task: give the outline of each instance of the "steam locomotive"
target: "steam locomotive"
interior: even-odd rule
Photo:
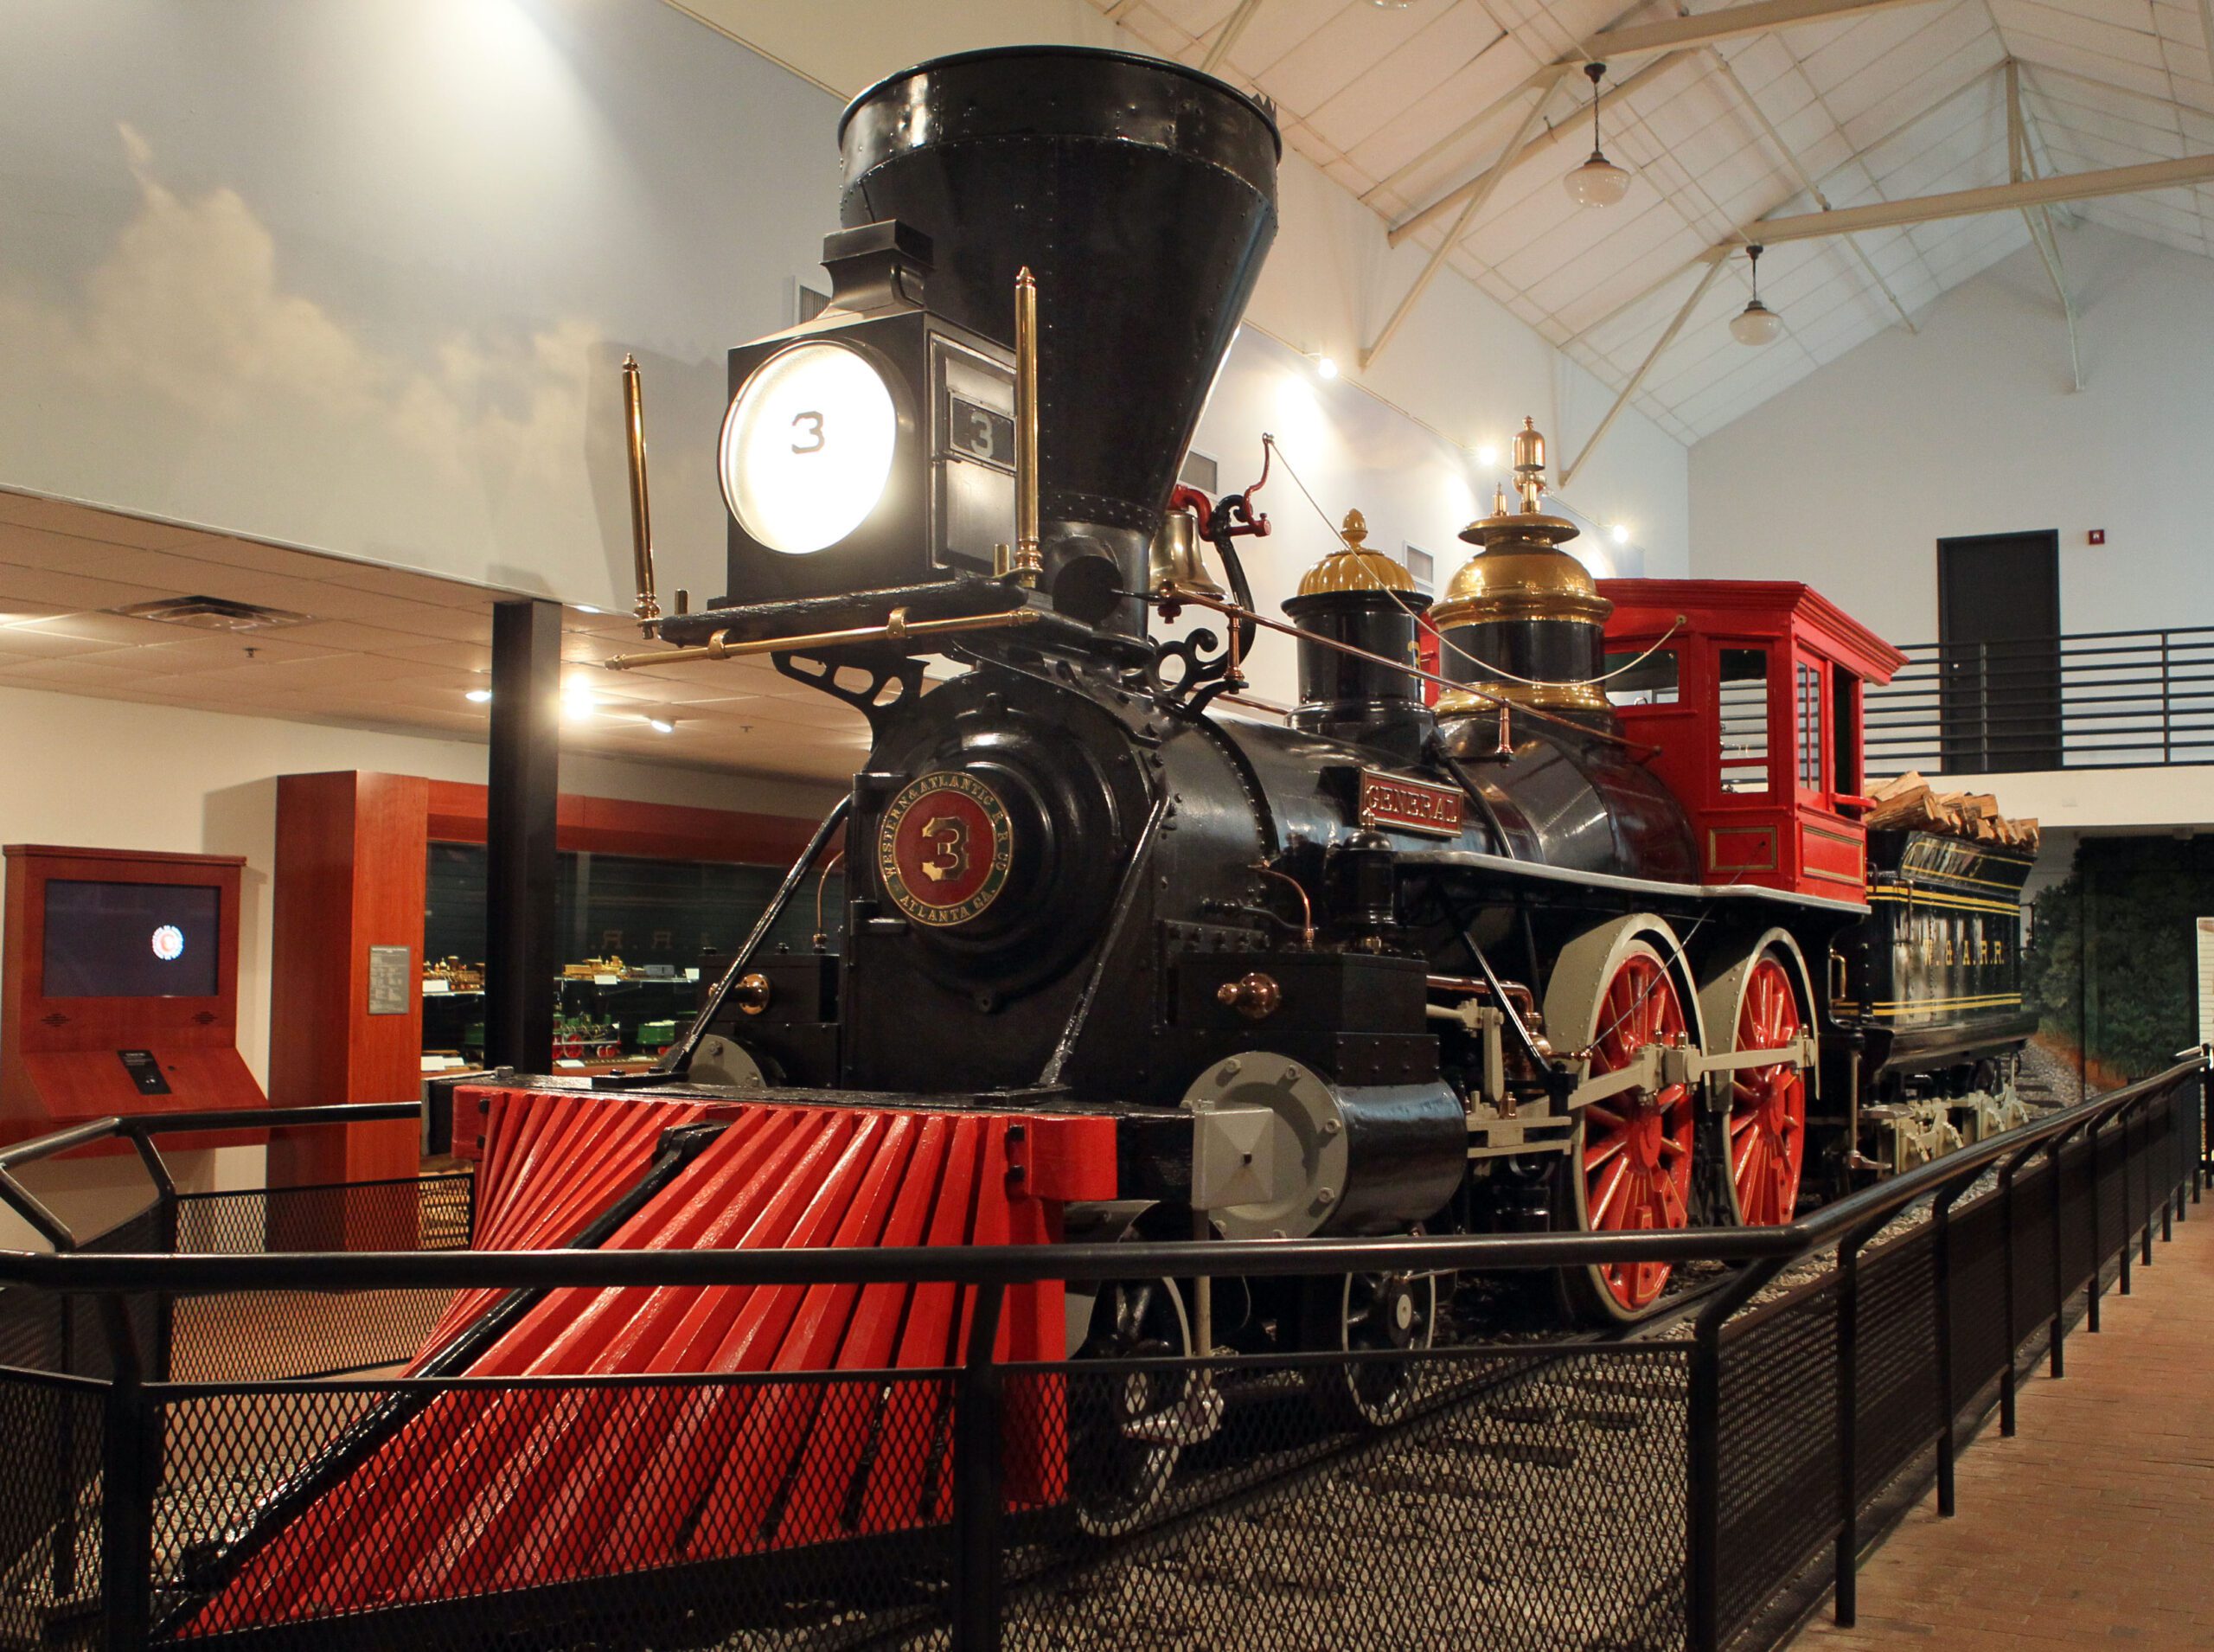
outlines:
[[[946,57],[891,78],[848,110],[830,307],[795,328],[733,350],[720,456],[733,599],[661,617],[652,588],[638,401],[630,402],[641,607],[661,644],[616,666],[761,655],[867,719],[873,749],[688,1031],[651,1073],[585,1079],[497,1074],[456,1092],[457,1146],[478,1160],[475,1243],[481,1248],[961,1245],[1142,1236],[1242,1238],[1762,1223],[2003,1117],[2019,1041],[2018,851],[1861,828],[1861,691],[1900,656],[1801,585],[1594,579],[1562,547],[1577,528],[1544,509],[1544,439],[1528,424],[1514,442],[1515,492],[1462,535],[1478,548],[1434,603],[1353,515],[1277,621],[1253,608],[1238,547],[1264,523],[1251,492],[1211,500],[1175,488],[1178,468],[1273,234],[1278,133],[1261,104],[1172,62],[1041,47]],[[958,1362],[971,1308],[953,1284],[461,1292],[426,1341],[412,1376],[850,1371],[869,1380],[851,1405],[773,1386],[655,1390],[648,1426],[520,1387],[474,1433],[411,1387],[365,1412],[187,1571],[164,1624],[194,1632],[908,1528],[946,1518],[942,1390],[878,1380]],[[1447,1316],[1437,1277],[1381,1271],[1317,1281],[1011,1288],[994,1347],[1001,1359],[1428,1346]],[[1215,1391],[1148,1377],[1058,1417],[1051,1397],[1006,1445],[1008,1495],[1114,1532],[1142,1516]],[[842,830],[846,909],[809,951],[766,951],[764,937]],[[1559,1284],[1575,1314],[1628,1323],[1656,1309],[1667,1267],[1574,1269]],[[1406,1361],[1317,1366],[1326,1405],[1356,1424],[1389,1422],[1407,1401]],[[1244,706],[1242,663],[1264,625],[1296,636],[1301,701],[1281,720]],[[1069,1464],[1091,1450],[1123,1467],[1084,1477]]]
[[[1544,509],[1544,439],[1527,421],[1513,446],[1516,492],[1462,535],[1479,548],[1434,605],[1357,518],[1284,608],[1299,641],[1300,704],[1281,722],[1235,707],[1256,624],[1235,541],[1266,522],[1245,494],[1212,501],[1174,483],[1274,231],[1277,133],[1264,106],[1175,64],[1072,48],[1024,48],[939,59],[863,93],[841,122],[843,228],[825,247],[835,293],[817,318],[733,351],[720,453],[733,599],[661,621],[665,659],[757,651],[867,717],[873,746],[843,811],[850,888],[841,932],[809,955],[742,954],[656,1083],[1001,1110],[1081,1107],[1114,1121],[1114,1191],[1060,1213],[1065,1233],[1158,1230],[1255,1238],[1454,1227],[1616,1229],[1788,1220],[1801,1196],[1935,1149],[1936,1110],[2001,1098],[2022,1025],[2012,932],[1923,964],[1929,912],[2002,931],[2027,861],[1994,846],[1896,844],[1878,878],[1909,898],[1871,906],[1859,786],[1861,685],[1899,663],[1891,649],[1801,586],[1593,579],[1562,547],[1577,528]],[[1598,1269],[1565,1282],[1577,1314],[1629,1320],[1654,1307],[1666,1268]],[[1432,1285],[1384,1284],[1400,1334],[1427,1335]],[[1327,1303],[1256,1316],[1336,1342],[1354,1332]],[[1154,617],[1181,611],[1223,624],[1149,641]],[[1232,594],[1207,573],[1202,546],[1218,550]],[[935,653],[959,674],[932,684],[922,666]]]

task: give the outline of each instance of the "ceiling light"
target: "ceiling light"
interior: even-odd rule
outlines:
[[[645,719],[649,727],[658,733],[664,734],[673,733],[675,727],[675,720],[659,714],[649,714]]]
[[[575,605],[579,612],[591,615],[602,615],[607,611],[590,604],[579,604]]]
[[[1624,524],[1617,523],[1611,526],[1609,531],[1613,542],[1618,545],[1627,545],[1630,536],[1629,528]]]
[[[1575,202],[1584,207],[1609,207],[1619,203],[1627,193],[1631,176],[1629,171],[1608,161],[1602,151],[1599,131],[1600,84],[1607,68],[1603,63],[1587,63],[1584,71],[1593,86],[1594,150],[1586,162],[1564,177],[1564,186]]]
[[[562,710],[565,717],[580,720],[594,714],[599,702],[590,684],[582,678],[572,678],[562,688]]]
[[[1757,286],[1757,261],[1763,250],[1760,245],[1751,245],[1747,249],[1752,279],[1752,295],[1745,309],[1730,321],[1730,330],[1737,342],[1749,346],[1764,345],[1774,341],[1783,329],[1780,314],[1764,305],[1759,298]]]
[[[1340,368],[1333,358],[1324,354],[1314,353],[1309,356],[1315,364],[1315,368],[1317,377],[1326,381],[1336,380],[1340,374]]]
[[[477,704],[490,703],[493,697],[491,689],[480,688],[467,691],[464,697],[470,702]]]
[[[1488,470],[1495,467],[1499,461],[1499,451],[1495,445],[1485,445],[1477,448],[1475,456],[1479,465]]]

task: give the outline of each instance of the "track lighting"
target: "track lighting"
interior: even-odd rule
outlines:
[[[1584,71],[1593,85],[1594,150],[1586,162],[1564,177],[1564,188],[1577,204],[1587,207],[1609,207],[1619,203],[1625,196],[1632,176],[1629,171],[1606,160],[1601,147],[1599,125],[1601,83],[1607,68],[1603,63],[1587,63]]]
[[[1761,303],[1757,288],[1757,261],[1764,249],[1758,244],[1747,248],[1752,279],[1752,295],[1746,307],[1729,323],[1731,330],[1737,342],[1750,346],[1765,345],[1778,336],[1782,330],[1781,316]]]

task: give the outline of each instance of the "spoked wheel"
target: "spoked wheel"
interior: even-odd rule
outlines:
[[[1581,1108],[1567,1179],[1577,1225],[1588,1233],[1681,1229],[1688,1225],[1697,1111],[1691,1085],[1676,1084],[1619,1092]],[[1590,1050],[1590,1075],[1598,1077],[1629,1066],[1639,1051],[1653,1044],[1677,1044],[1688,1037],[1688,1019],[1675,980],[1652,944],[1636,939],[1620,951],[1600,993]],[[1572,1310],[1622,1322],[1641,1317],[1657,1300],[1673,1271],[1669,1263],[1631,1262],[1567,1270],[1565,1277]]]
[[[1437,1276],[1428,1272],[1355,1273],[1309,1283],[1305,1289],[1306,1349],[1372,1355],[1427,1349],[1435,1335],[1438,1295]],[[1347,1427],[1384,1426],[1399,1419],[1411,1406],[1419,1390],[1419,1362],[1386,1358],[1365,1358],[1309,1368],[1309,1388],[1317,1404],[1332,1423]]]
[[[1072,1497],[1079,1527],[1092,1535],[1113,1536],[1134,1528],[1156,1507],[1172,1478],[1189,1425],[1184,1416],[1198,1383],[1189,1368],[1085,1373],[1079,1369],[1072,1378],[1071,1410]],[[1192,1350],[1188,1320],[1177,1286],[1168,1278],[1119,1282],[1103,1288],[1094,1307],[1090,1335],[1078,1359],[1141,1361],[1188,1358]]]
[[[1807,1105],[1805,1074],[1795,1060],[1785,1060],[1770,1066],[1737,1069],[1733,1073],[1727,1122],[1728,1172],[1725,1179],[1732,1219],[1743,1226],[1781,1225],[1791,1221],[1796,1211],[1805,1151]],[[1736,1020],[1736,1050],[1782,1049],[1801,1038],[1805,1024],[1788,967],[1774,950],[1764,950],[1745,974]]]

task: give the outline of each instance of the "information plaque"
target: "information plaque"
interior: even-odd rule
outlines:
[[[373,945],[368,948],[368,1013],[372,1015],[404,1015],[410,1009],[411,964],[412,949],[405,945]]]

